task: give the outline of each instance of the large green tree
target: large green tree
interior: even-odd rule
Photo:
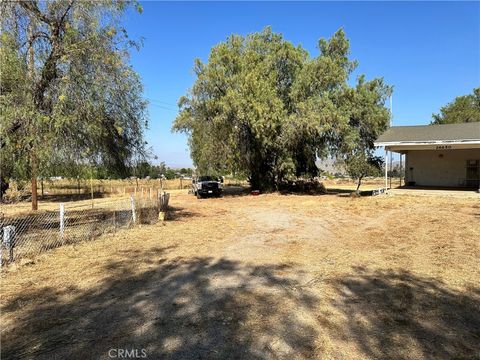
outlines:
[[[233,35],[212,49],[207,64],[196,59],[194,69],[197,79],[187,94],[179,100],[180,112],[174,123],[173,130],[188,133],[192,159],[200,172],[230,172],[247,175],[253,187],[265,190],[276,188],[280,182],[290,177],[316,175],[315,159],[331,155],[344,159],[353,156],[360,151],[367,154],[373,151],[373,142],[377,135],[387,127],[390,116],[383,103],[392,90],[380,79],[365,81],[364,77],[359,77],[356,87],[349,87],[349,78],[358,63],[349,59],[349,42],[342,30],[337,31],[329,40],[321,39],[318,44],[319,54],[312,58],[306,50],[283,39],[282,35],[265,28],[262,32],[251,34],[245,37]]]
[[[432,115],[433,119],[432,124],[446,124],[459,123],[480,122],[480,88],[475,88],[471,94],[456,97],[455,100],[440,109],[440,113]]]
[[[142,97],[142,86],[138,76],[129,64],[129,52],[132,47],[138,47],[137,43],[128,38],[126,31],[121,26],[122,15],[131,3],[122,1],[42,1],[2,2],[0,66],[1,144],[1,177],[32,178],[32,203],[34,207],[36,177],[40,175],[58,174],[67,175],[76,173],[87,165],[104,167],[118,174],[126,174],[131,160],[142,155],[144,151],[143,131],[146,125],[146,103]]]

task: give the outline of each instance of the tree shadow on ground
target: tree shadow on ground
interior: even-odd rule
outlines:
[[[326,195],[334,195],[344,197],[348,197],[352,194],[356,192],[356,190],[354,189],[347,189],[331,188],[327,188],[327,192]],[[373,194],[373,190],[359,190],[359,195],[362,196],[372,196]]]
[[[202,217],[203,215],[197,212],[188,210],[186,208],[177,206],[169,206],[168,209],[168,221],[178,221],[195,217]]]
[[[46,194],[39,196],[40,200],[47,202],[57,202],[61,203],[75,201],[79,201],[88,200],[92,199],[92,193],[82,193],[80,194]],[[107,196],[107,194],[100,192],[93,192],[93,199],[98,199],[103,198]]]
[[[251,190],[250,186],[230,185],[225,185],[223,189],[223,192],[222,196],[230,197],[234,197],[245,196],[249,195]]]
[[[4,329],[2,343],[2,359],[108,359],[109,349],[145,349],[148,359],[189,359],[210,358],[214,359],[239,358],[248,359],[314,357],[315,347],[314,342],[318,335],[312,321],[300,314],[310,313],[319,300],[307,290],[298,288],[299,280],[289,265],[254,266],[229,260],[204,257],[166,260],[163,255],[171,249],[160,248],[153,252],[150,248],[148,270],[138,271],[131,264],[130,254],[124,254],[127,258],[104,265],[108,277],[92,289],[86,290],[69,288],[62,290],[46,286],[35,292],[25,291],[4,305],[2,312],[20,311],[23,315],[17,317],[14,326]],[[133,256],[144,259],[146,254],[140,253]]]
[[[24,290],[2,305],[2,314],[16,313],[15,323],[2,329],[2,359],[109,359],[109,349],[145,349],[147,359],[213,359],[328,358],[397,359],[478,359],[480,338],[480,288],[472,287],[463,292],[451,289],[437,279],[417,275],[407,271],[379,270],[373,271],[357,266],[350,275],[319,281],[320,288],[330,287],[334,292],[333,296],[320,298],[316,282],[304,281],[307,277],[292,264],[252,265],[230,260],[205,257],[168,259],[164,256],[173,251],[174,247],[158,247],[151,249],[119,252],[121,259],[104,264],[106,278],[87,290],[70,286],[61,289],[45,286],[35,291]],[[330,347],[325,354],[322,339],[326,338]],[[142,264],[142,271],[132,264]]]
[[[333,336],[347,342],[354,342],[366,358],[385,359],[409,359],[413,358],[434,359],[480,359],[480,288],[470,289],[465,293],[452,290],[436,279],[421,277],[407,271],[398,271],[388,270],[370,271],[357,266],[354,276],[336,279],[331,281],[337,293],[331,304],[339,311],[322,318],[322,325]]]

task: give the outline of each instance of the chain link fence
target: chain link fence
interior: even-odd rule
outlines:
[[[18,260],[18,259],[35,255],[53,248],[68,244],[94,239],[104,234],[114,232],[118,229],[130,228],[138,224],[152,224],[163,218],[168,208],[169,194],[165,193],[157,197],[131,197],[126,199],[107,201],[100,203],[80,205],[73,203],[60,203],[57,210],[40,212],[10,217],[3,217],[0,221],[0,233],[1,237],[0,252],[0,265]]]

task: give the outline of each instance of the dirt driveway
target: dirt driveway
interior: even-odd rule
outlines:
[[[425,359],[480,358],[480,200],[435,197],[385,196],[370,198],[352,198],[329,195],[322,196],[268,195],[198,200],[191,195],[177,194],[171,197],[171,221],[120,233],[94,241],[56,249],[34,259],[34,263],[10,269],[2,274],[2,359],[101,359],[118,358],[119,350],[136,350],[135,356],[151,359],[366,359]]]

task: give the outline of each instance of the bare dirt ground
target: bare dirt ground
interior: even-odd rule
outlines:
[[[422,197],[405,195],[354,198],[332,195],[315,196],[283,195],[240,196],[198,200],[191,195],[176,193],[171,198],[171,220],[164,223],[125,231],[93,241],[55,249],[36,258],[28,265],[14,265],[2,273],[1,325],[2,329],[2,359],[109,359],[109,349],[144,349],[148,359],[417,359],[480,359],[480,198]]]

